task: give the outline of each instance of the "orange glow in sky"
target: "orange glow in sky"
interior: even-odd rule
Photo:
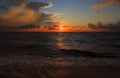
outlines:
[[[119,9],[120,1],[118,0],[103,0],[99,2],[97,1],[99,0],[90,0],[92,1],[86,0],[82,0],[82,2],[79,0],[68,0],[59,0],[60,1],[54,0],[40,0],[42,1],[36,0],[11,0],[13,1],[5,0],[0,0],[0,32],[4,31],[11,32],[105,32],[103,31],[107,32],[111,31],[120,32],[120,13]],[[46,3],[42,2],[45,1]],[[9,7],[8,5],[9,3]]]

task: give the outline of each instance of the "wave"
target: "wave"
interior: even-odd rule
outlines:
[[[92,57],[105,58],[119,58],[120,57],[119,54],[111,53],[101,53],[103,52],[100,53],[87,51],[82,51],[73,49],[69,50],[65,49],[60,49],[60,52],[65,56],[73,56],[78,57],[82,56],[87,57]]]
[[[101,52],[97,53],[99,52],[84,51],[75,49],[60,49],[56,47],[57,48],[43,44],[42,45],[40,44],[36,44],[32,45],[32,44],[30,45],[24,45],[20,46],[22,45],[18,45],[14,46],[16,45],[11,46],[7,45],[9,46],[0,46],[0,53],[2,57],[2,54],[7,54],[5,55],[14,54],[21,55],[25,54],[27,55],[31,55],[35,56],[33,55],[43,56],[52,57],[56,57],[62,55],[60,56],[73,57],[79,57],[83,56],[85,57],[100,58],[120,58],[120,54],[116,52],[114,53],[112,53],[108,52],[110,53]]]

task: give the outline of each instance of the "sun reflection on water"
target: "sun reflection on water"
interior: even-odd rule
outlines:
[[[69,43],[67,37],[68,39],[67,35],[66,35],[63,33],[58,33],[57,39],[56,37],[57,43],[56,42],[58,49],[71,49],[71,45]]]
[[[61,36],[62,34],[63,33],[59,33],[57,39],[56,37],[57,41],[57,46],[59,49],[63,49],[64,47],[63,38],[65,38]]]
[[[62,33],[59,33],[57,39],[56,37],[57,41],[57,47],[60,49],[68,49],[68,47],[65,43],[65,38]]]

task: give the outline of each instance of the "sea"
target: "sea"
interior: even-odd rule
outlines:
[[[120,33],[118,32],[91,32],[71,33],[73,32],[65,33],[60,32],[58,33],[51,33],[45,32],[47,33],[37,32],[21,32],[23,33],[17,32],[1,32],[0,35],[0,66],[20,65],[25,65],[42,66],[60,68],[68,67],[75,68],[81,67],[96,66],[120,66]]]

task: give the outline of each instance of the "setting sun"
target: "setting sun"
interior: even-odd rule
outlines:
[[[62,26],[61,28],[60,26],[60,30],[63,30]]]

